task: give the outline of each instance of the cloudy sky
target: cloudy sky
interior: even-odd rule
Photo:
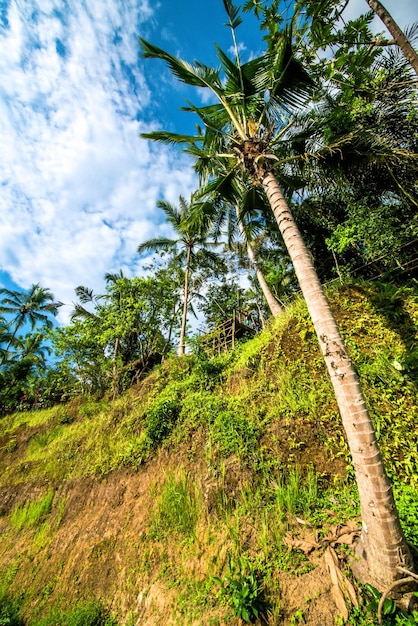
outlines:
[[[148,238],[169,232],[155,203],[160,197],[176,203],[180,194],[187,198],[197,185],[189,162],[175,151],[139,138],[140,132],[161,128],[181,132],[193,132],[193,121],[187,113],[177,112],[186,95],[185,88],[175,82],[159,62],[138,57],[138,35],[186,59],[214,63],[214,40],[227,50],[230,42],[221,0],[0,0],[0,286],[27,288],[37,282],[53,291],[56,298],[70,305],[61,309],[61,322],[67,321],[76,285],[83,284],[99,292],[103,286],[103,273],[123,270],[128,277],[141,273],[141,262],[136,252],[137,245]],[[402,27],[418,19],[417,0],[385,0],[386,5]],[[240,30],[247,55],[259,52],[262,46],[257,26],[248,18]],[[364,0],[350,0],[350,12],[355,15],[367,8]]]

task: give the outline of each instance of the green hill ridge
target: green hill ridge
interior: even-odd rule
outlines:
[[[194,354],[168,359],[139,384],[114,401],[81,397],[50,409],[6,416],[0,422],[0,595],[3,603],[0,624],[52,625],[235,624],[242,623],[334,625],[343,622],[327,564],[330,554],[336,555],[338,568],[349,579],[347,555],[359,528],[358,503],[349,454],[328,375],[303,300],[297,300],[259,335],[210,360],[197,343]],[[418,547],[418,289],[366,283],[329,289],[330,303],[362,383],[387,470],[393,485],[407,541]],[[345,599],[351,624],[377,624],[373,590],[354,588],[357,598],[363,598],[362,608],[355,608],[347,590]],[[387,604],[385,624],[418,624],[413,615],[407,617]]]

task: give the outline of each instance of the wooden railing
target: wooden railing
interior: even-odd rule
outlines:
[[[202,337],[200,341],[202,347],[210,358],[223,352],[234,348],[236,340],[245,336],[250,336],[258,332],[254,325],[250,323],[248,319],[241,313],[227,320],[222,324]]]

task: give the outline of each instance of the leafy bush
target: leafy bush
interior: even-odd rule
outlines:
[[[225,410],[219,412],[216,416],[211,427],[210,432],[214,443],[217,445],[222,456],[227,457],[235,453],[243,457],[256,447],[258,436],[258,429],[249,420],[247,416],[242,413],[231,410]]]
[[[180,408],[176,400],[170,399],[164,399],[153,406],[146,412],[146,421],[145,421],[148,437],[152,445],[158,445],[171,434],[180,413]]]
[[[226,352],[218,356],[210,358],[203,349],[198,340],[195,341],[195,353],[193,358],[194,370],[199,386],[207,390],[211,390],[222,381],[222,375],[224,371],[233,358],[233,352]]]
[[[378,623],[377,616],[379,602],[381,598],[381,593],[370,584],[366,584],[363,590],[363,603],[358,607],[354,608],[348,620],[347,624],[353,626],[374,626]],[[392,599],[386,598],[382,608],[382,623],[386,626],[414,626],[418,625],[418,611],[413,609],[410,614],[398,608],[396,604]]]
[[[401,484],[395,487],[395,496],[401,523],[407,541],[418,548],[418,491],[407,485]]]
[[[235,616],[241,618],[244,622],[253,623],[260,617],[266,613],[268,606],[263,597],[263,586],[259,581],[257,574],[253,566],[249,560],[242,557],[238,558],[235,563],[229,555],[229,574],[222,579],[214,576],[214,581],[221,585],[221,596],[226,599],[228,603],[233,609]]]
[[[24,626],[24,622],[19,616],[20,609],[19,602],[11,599],[7,596],[3,595],[4,596],[0,596],[0,626]]]

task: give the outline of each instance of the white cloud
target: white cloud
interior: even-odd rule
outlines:
[[[143,24],[153,16],[148,1],[120,0],[90,0],[72,3],[69,11],[64,0],[12,0],[8,14],[9,27],[0,34],[3,53],[0,58],[0,111],[2,142],[2,155],[0,159],[0,269],[6,271],[16,283],[24,287],[36,282],[52,290],[56,298],[66,302],[74,300],[74,287],[81,283],[100,291],[105,271],[118,271],[122,265],[127,274],[136,271],[138,264],[136,249],[140,242],[158,234],[156,201],[160,196],[175,202],[180,194],[187,195],[194,187],[194,175],[188,163],[183,157],[176,157],[163,147],[150,145],[137,137],[142,129],[140,113],[150,103],[150,94],[139,70],[137,38]],[[63,322],[68,319],[69,310],[62,309],[60,315]]]
[[[244,43],[240,42],[238,44],[238,53],[241,57],[241,53],[247,50],[247,46]],[[237,57],[236,56],[236,50],[234,46],[230,46],[230,47],[228,50],[228,54],[233,58]]]
[[[139,271],[139,260],[135,250],[140,242],[167,231],[155,202],[162,197],[175,203],[181,193],[186,199],[197,183],[188,160],[159,145],[150,145],[137,137],[141,131],[149,130],[151,105],[159,94],[150,92],[138,61],[137,37],[155,26],[155,16],[148,0],[11,0],[7,10],[8,24],[0,30],[0,124],[1,144],[0,167],[0,270],[7,272],[16,283],[25,288],[37,282],[53,291],[57,299],[67,302],[74,300],[74,287],[81,283],[99,291],[103,288],[103,273],[123,269],[127,275]],[[416,20],[416,0],[387,1],[387,6],[401,26]],[[368,10],[364,0],[350,0],[347,17]],[[61,309],[60,320],[68,319],[68,311]],[[184,89],[178,82],[170,78],[178,90]],[[167,81],[167,74],[161,72],[161,81]],[[167,31],[166,37],[172,41],[173,34]]]

